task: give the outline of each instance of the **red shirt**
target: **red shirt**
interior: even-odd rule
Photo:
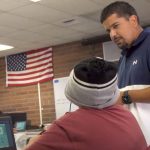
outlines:
[[[146,142],[139,126],[132,114],[121,106],[117,105],[103,109],[81,108],[73,112],[66,113],[63,117],[55,121],[54,121],[50,128],[42,135],[38,141],[33,144],[25,150],[146,150],[147,146]]]

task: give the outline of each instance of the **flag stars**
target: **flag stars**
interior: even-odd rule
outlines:
[[[8,56],[7,59],[7,67],[8,71],[21,71],[26,69],[26,59],[27,61],[26,54],[24,53],[20,53],[20,54]]]

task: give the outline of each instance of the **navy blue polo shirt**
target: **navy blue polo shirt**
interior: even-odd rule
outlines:
[[[119,62],[118,79],[118,85],[120,89],[126,87],[126,86],[139,85],[150,85],[150,28],[146,28],[148,29],[143,30],[136,41],[135,41],[130,49],[122,51],[122,55]]]

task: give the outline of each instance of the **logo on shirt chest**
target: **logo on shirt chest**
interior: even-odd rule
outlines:
[[[138,61],[137,59],[133,61],[132,63],[133,67],[135,65],[137,65]]]

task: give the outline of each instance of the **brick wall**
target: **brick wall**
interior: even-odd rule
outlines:
[[[0,110],[4,111],[5,112],[15,112],[22,111],[27,112],[27,117],[29,121],[33,125],[39,125],[40,123],[39,112],[38,93],[38,89],[37,85],[28,86],[22,87],[7,87],[6,89],[5,82],[5,60],[4,58],[0,58]],[[80,42],[73,42],[75,43],[71,43],[53,47],[53,56],[54,74],[55,78],[63,77],[68,76],[71,70],[76,63],[83,59],[95,56],[103,57],[101,44],[86,46],[82,46]],[[50,82],[40,83],[42,107],[44,109],[42,110],[43,122],[44,123],[52,122],[55,118],[55,110],[54,101],[53,84],[51,80]]]

